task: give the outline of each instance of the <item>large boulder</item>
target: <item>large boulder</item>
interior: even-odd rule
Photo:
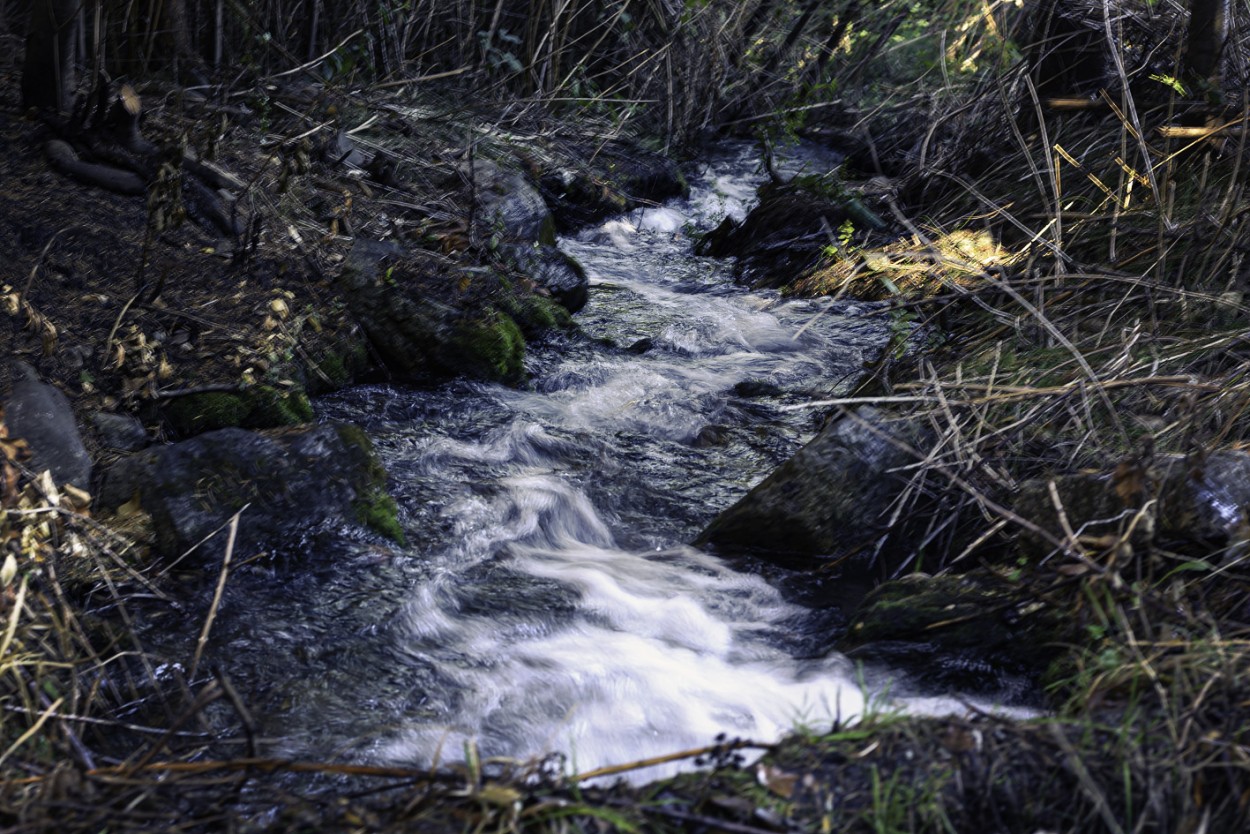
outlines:
[[[486,241],[493,238],[498,242],[538,243],[548,245],[555,244],[555,227],[552,215],[542,196],[523,173],[503,167],[490,160],[476,158],[472,163],[462,166],[459,176],[467,191],[467,203],[474,207],[475,234]]]
[[[1116,540],[1127,533],[1127,540],[1132,546],[1160,545],[1167,549],[1205,556],[1231,552],[1244,553],[1250,541],[1250,454],[1242,451],[1222,450],[1199,456],[1167,455],[1152,461],[1125,462],[1111,472],[1071,474],[1050,479],[1037,479],[1023,484],[1014,504],[1014,512],[1062,542],[1066,535],[1049,485],[1053,482],[1060,507],[1070,529],[1087,544]],[[1021,537],[1021,548],[1037,558],[1051,551],[1055,544],[1027,530]]]
[[[57,484],[70,484],[82,490],[89,490],[92,472],[92,462],[83,443],[69,400],[60,390],[40,380],[37,372],[27,363],[15,360],[11,367],[16,378],[4,407],[4,419],[11,437],[25,440],[32,454],[29,466],[36,472],[49,471]]]
[[[346,424],[321,424],[310,428],[267,434],[234,428],[205,433],[179,443],[148,449],[115,462],[105,473],[98,501],[106,511],[138,498],[141,507],[152,516],[159,554],[172,559],[190,551],[191,564],[213,564],[223,555],[226,539],[224,531],[205,543],[205,538],[225,527],[236,513],[240,514],[235,550],[249,555],[260,550],[298,546],[298,538],[319,528],[356,521],[394,538],[402,538],[393,502],[385,492],[385,475],[364,432]]]
[[[924,432],[912,420],[892,421],[876,409],[864,407],[826,426],[814,439],[732,506],[716,517],[695,542],[697,546],[711,547],[719,553],[757,556],[777,563],[803,567],[818,566],[840,572],[845,578],[886,577],[895,572],[897,559],[907,552],[910,543],[906,525],[889,525],[895,501],[908,483],[909,473],[902,468],[917,461],[910,451],[924,440]]]
[[[589,282],[587,274],[579,262],[555,246],[517,244],[501,247],[501,252],[514,268],[529,279],[545,293],[571,313],[575,313],[584,307],[589,297]]]

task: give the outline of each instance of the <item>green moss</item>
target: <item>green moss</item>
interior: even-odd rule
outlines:
[[[365,526],[401,544],[407,541],[398,517],[398,506],[386,489],[387,473],[374,451],[372,441],[362,429],[352,424],[340,424],[336,428],[339,435],[346,445],[359,456],[365,473],[362,481],[354,486],[358,496],[353,502],[353,509],[359,522]]]
[[[539,244],[555,246],[556,242],[556,227],[554,217],[549,213],[543,221],[539,230],[538,237]]]
[[[261,428],[295,425],[310,422],[314,416],[313,409],[306,393],[301,388],[285,392],[271,387],[262,385],[248,389],[247,393],[251,401],[251,408],[245,423],[246,427]]]
[[[251,411],[251,405],[245,397],[239,394],[223,392],[207,392],[188,395],[175,399],[165,408],[165,416],[178,434],[182,436],[189,436],[222,428],[240,426]]]
[[[204,392],[174,399],[165,409],[165,416],[178,435],[184,437],[229,427],[261,428],[296,425],[309,422],[313,419],[314,413],[307,394],[301,389],[282,391],[273,387],[260,385],[235,392]]]
[[[531,293],[519,293],[510,296],[504,306],[507,312],[514,320],[521,330],[524,336],[532,338],[551,330],[570,330],[574,325],[572,317],[566,308],[549,298]]]
[[[400,544],[406,544],[406,538],[398,517],[398,507],[393,498],[383,488],[374,488],[361,495],[353,504],[357,519],[363,525]]]
[[[462,322],[458,325],[451,341],[452,358],[457,366],[457,370],[469,376],[495,381],[511,382],[519,380],[524,374],[523,362],[525,349],[525,339],[521,330],[511,316],[499,310],[491,310],[482,316]]]

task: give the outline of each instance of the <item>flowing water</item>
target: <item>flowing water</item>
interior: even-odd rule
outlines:
[[[459,758],[470,741],[486,756],[531,757],[560,752],[577,771],[708,744],[718,734],[772,741],[787,730],[854,718],[885,685],[878,675],[864,678],[847,659],[826,649],[842,624],[840,612],[802,607],[779,588],[801,589],[811,579],[775,571],[767,582],[686,545],[710,519],[797,449],[816,430],[811,413],[785,406],[840,393],[888,341],[889,323],[868,305],[791,299],[734,287],[725,263],[692,256],[690,233],[744,212],[761,178],[749,146],[730,148],[692,177],[692,197],[618,218],[560,241],[591,275],[591,300],[577,319],[584,334],[532,347],[524,388],[457,382],[429,391],[374,385],[343,392],[319,404],[323,417],[356,421],[371,433],[387,466],[410,540],[406,549],[360,540],[317,545],[333,551],[311,560],[323,568],[285,573],[271,594],[241,593],[215,634],[238,674],[266,684],[280,751],[293,756],[335,755],[419,765]],[[943,710],[956,702],[908,696],[897,681],[890,697],[912,710]]]

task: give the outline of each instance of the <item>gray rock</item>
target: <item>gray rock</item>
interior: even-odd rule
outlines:
[[[460,176],[468,186],[471,198],[475,203],[475,234],[484,239],[496,236],[501,242],[555,244],[554,220],[542,196],[522,173],[504,168],[488,160],[480,159],[463,167]]]
[[[92,422],[102,446],[113,450],[131,452],[145,448],[151,441],[141,422],[133,416],[106,412],[96,412],[92,417]]]
[[[572,313],[581,310],[588,300],[589,281],[584,269],[576,260],[553,245],[513,245],[505,247],[501,252],[505,258],[511,258],[517,270],[531,279],[535,284],[548,292],[552,298]]]
[[[92,462],[82,441],[69,400],[60,390],[41,381],[36,371],[23,361],[13,361],[13,369],[20,378],[14,383],[5,407],[5,420],[11,437],[24,439],[33,454],[29,466],[36,472],[50,470],[54,481],[59,484],[69,483],[83,490],[90,490]]]
[[[383,474],[363,433],[351,426],[323,424],[303,430],[266,434],[240,429],[225,429],[206,433],[173,445],[154,447],[120,460],[106,470],[97,503],[107,511],[137,496],[143,509],[152,516],[159,553],[173,559],[194,548],[189,564],[216,564],[225,551],[226,535],[224,530],[202,546],[195,546],[241,511],[235,554],[251,554],[266,548],[298,547],[300,537],[320,527],[363,518],[366,502],[377,500]]]
[[[1250,541],[1250,453],[1223,449],[1201,457],[1162,456],[1144,470],[1133,464],[1116,473],[1083,473],[1053,478],[1067,523],[1079,537],[1120,536],[1144,505],[1145,511],[1133,527],[1132,544],[1138,547],[1155,544],[1207,556],[1230,547],[1242,552]],[[1061,540],[1065,535],[1049,489],[1050,479],[1037,479],[1023,484],[1014,504],[1014,512]],[[1055,545],[1028,531],[1021,535],[1021,545],[1026,553],[1038,558],[1051,551]]]
[[[872,408],[864,408],[831,424],[737,503],[721,513],[698,538],[696,546],[710,546],[722,554],[749,554],[779,562],[808,566],[840,559],[846,576],[868,573],[890,575],[893,565],[876,563],[867,555],[846,558],[851,554],[871,553],[874,545],[886,535],[893,502],[907,483],[908,474],[894,471],[916,460],[890,440],[897,437],[914,448],[922,433],[912,422],[889,422],[883,414]]]
[[[366,157],[357,147],[345,130],[340,130],[326,141],[322,148],[323,159],[331,165],[341,164],[349,168],[362,169],[366,163]]]

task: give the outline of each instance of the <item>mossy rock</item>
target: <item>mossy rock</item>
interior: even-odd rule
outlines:
[[[387,474],[376,454],[371,440],[363,430],[353,424],[338,424],[336,428],[338,435],[346,445],[360,455],[364,476],[359,483],[354,484],[357,496],[352,505],[358,521],[365,526],[401,544],[406,543],[406,538],[398,517],[398,505],[386,490]]]
[[[247,392],[252,405],[245,426],[255,428],[265,428],[296,425],[312,421],[314,417],[314,411],[307,395],[301,388],[284,391],[267,386],[255,386]]]
[[[572,316],[566,308],[552,299],[532,293],[518,293],[512,296],[502,305],[518,326],[525,337],[535,338],[554,330],[568,330],[574,327]]]
[[[358,376],[369,368],[369,359],[367,343],[362,337],[351,340],[346,340],[325,349],[309,362],[311,366],[305,374],[307,388],[310,394],[316,395],[330,392],[351,384]]]
[[[269,386],[259,385],[235,392],[205,392],[189,395],[175,399],[165,408],[164,415],[178,435],[185,437],[224,428],[272,428],[297,425],[312,421],[314,413],[307,394],[300,388],[284,391]]]
[[[474,318],[465,319],[456,326],[443,362],[467,376],[491,381],[512,382],[520,380],[524,374],[525,338],[518,324],[508,314],[496,309]]]
[[[181,397],[172,401],[165,409],[165,416],[179,436],[188,436],[224,428],[241,426],[250,411],[250,404],[241,394],[222,392],[204,392]]]

